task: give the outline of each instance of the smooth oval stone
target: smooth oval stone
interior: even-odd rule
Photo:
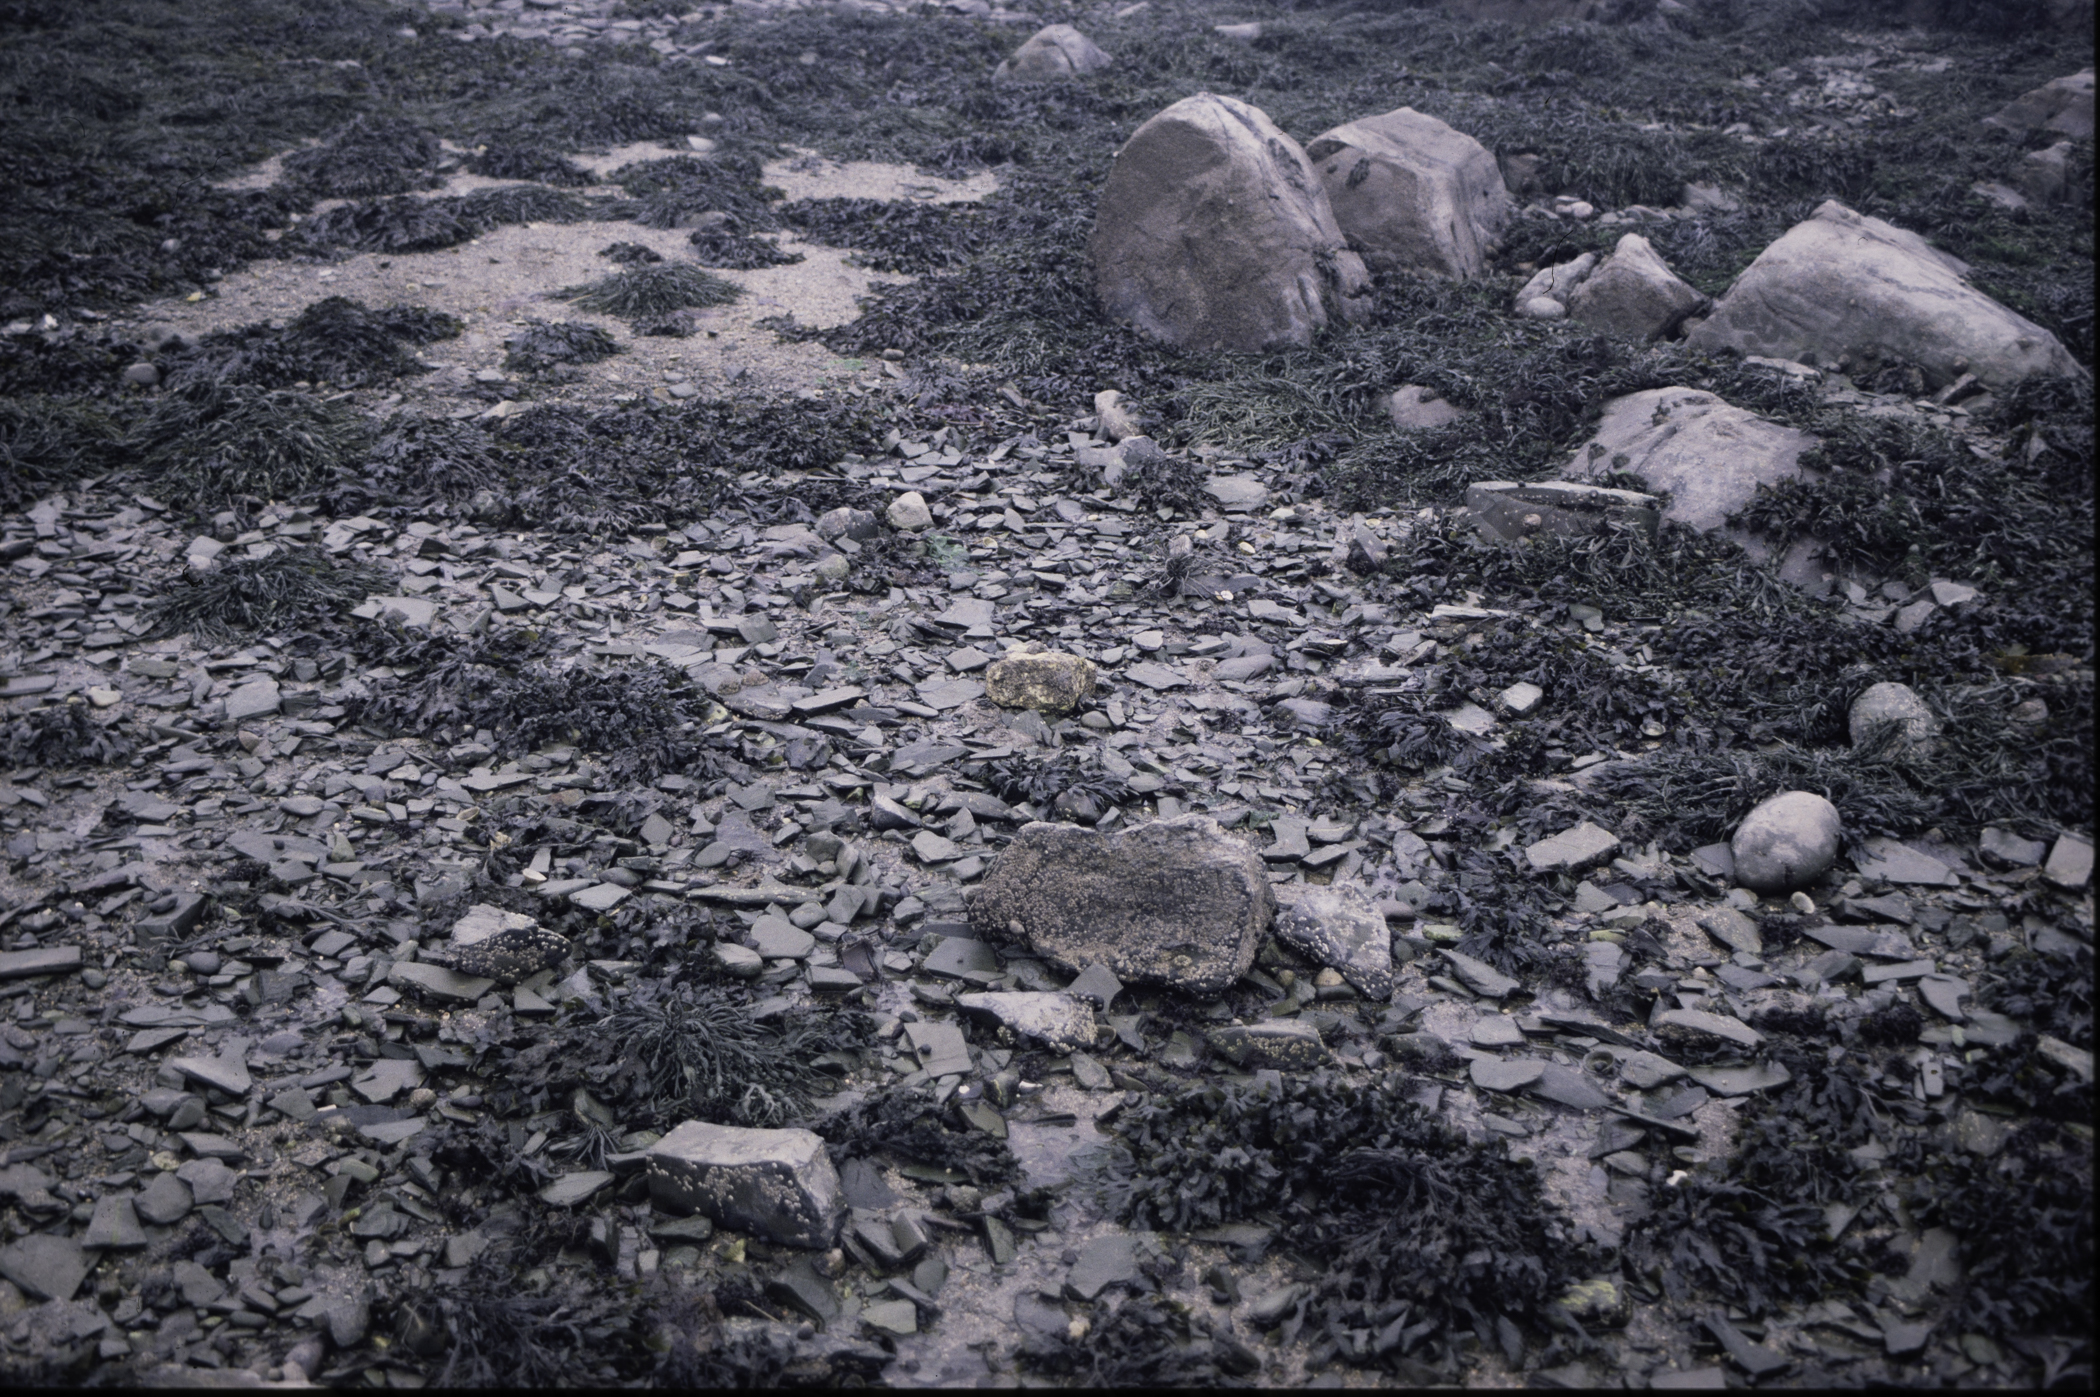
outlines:
[[[1737,884],[1763,895],[1784,894],[1813,884],[1832,868],[1839,850],[1842,821],[1837,809],[1824,797],[1805,791],[1789,791],[1772,796],[1755,807],[1743,820],[1731,842]]]

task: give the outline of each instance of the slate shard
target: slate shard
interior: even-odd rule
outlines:
[[[718,1226],[748,1232],[785,1245],[821,1250],[835,1245],[847,1211],[840,1180],[821,1138],[801,1129],[754,1129],[688,1120],[649,1148],[647,1168],[651,1197],[660,1205],[682,1213],[704,1213]]]

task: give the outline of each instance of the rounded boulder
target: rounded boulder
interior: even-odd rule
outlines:
[[[1881,682],[1870,686],[1855,699],[1849,710],[1849,731],[1852,744],[1858,746],[1872,738],[1883,725],[1892,722],[1900,724],[1899,748],[1912,749],[1927,746],[1939,734],[1938,720],[1921,697],[1909,686],[1894,682]]]
[[[1737,884],[1762,895],[1778,895],[1804,888],[1819,880],[1834,865],[1839,849],[1843,822],[1834,804],[1812,792],[1787,791],[1762,801],[1744,818],[1731,841]]]

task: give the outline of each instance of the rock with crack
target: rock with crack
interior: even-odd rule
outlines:
[[[1287,885],[1278,891],[1280,906],[1275,928],[1278,939],[1319,964],[1336,970],[1367,999],[1382,1001],[1390,997],[1394,981],[1390,932],[1384,917],[1366,891],[1352,886]]]
[[[955,1001],[961,1009],[990,1016],[1021,1037],[1037,1040],[1062,1053],[1093,1046],[1097,1035],[1093,1014],[1085,1001],[1069,993],[1012,991],[960,994]]]
[[[1576,287],[1596,266],[1599,257],[1593,252],[1585,252],[1571,261],[1540,269],[1531,276],[1515,296],[1513,304],[1519,314],[1529,319],[1552,320],[1564,318],[1567,313],[1567,302]]]
[[[1772,556],[1770,544],[1754,534],[1727,526],[1726,519],[1752,502],[1759,488],[1802,477],[1801,455],[1819,445],[1815,436],[1765,420],[1698,389],[1662,388],[1630,394],[1608,402],[1591,439],[1577,449],[1561,473],[1564,479],[1585,481],[1623,471],[1639,477],[1649,489],[1668,493],[1672,500],[1661,516],[1703,532],[1717,532],[1737,543],[1760,562]],[[1802,539],[1778,563],[1782,577],[1812,589],[1825,586],[1816,543]]]
[[[802,1129],[754,1129],[687,1120],[647,1149],[646,1168],[652,1201],[679,1214],[702,1213],[718,1226],[748,1232],[784,1245],[822,1250],[835,1245],[848,1210],[837,1173],[821,1138]]]
[[[1117,153],[1103,192],[1090,245],[1098,296],[1108,315],[1186,349],[1240,352],[1310,344],[1315,334],[1336,322],[1360,320],[1369,310],[1369,279],[1360,257],[1348,250],[1320,181],[1303,151],[1260,110],[1233,98],[1202,92],[1169,106],[1142,125]]]
[[[1189,815],[1149,822],[1109,835],[1068,825],[1036,822],[1021,827],[969,903],[970,920],[982,936],[1024,941],[1041,957],[1070,974],[1098,962],[1122,981],[1165,985],[1199,997],[1215,998],[1247,971],[1274,917],[1276,904],[1259,854],[1205,816]]]
[[[1324,186],[1338,226],[1371,271],[1407,270],[1460,279],[1479,277],[1515,209],[1493,154],[1473,138],[1432,116],[1404,107],[1332,128],[1311,141],[1305,150]]]
[[[1967,373],[1991,388],[2007,388],[2034,376],[2086,378],[2087,372],[2054,335],[1968,285],[1967,264],[1930,246],[1919,236],[1829,200],[1763,251],[1687,338],[1692,348],[1709,352],[1725,350],[1818,364],[1861,365],[1890,361],[1916,365],[1932,388],[1944,387]]]
[[[1031,649],[1013,652],[991,664],[985,671],[985,695],[997,706],[1014,709],[1031,709],[1056,718],[1069,713],[1094,692],[1097,669],[1091,660],[1061,652]]]
[[[1112,58],[1072,25],[1052,24],[1039,30],[994,70],[993,79],[997,83],[1068,80],[1111,65]]]

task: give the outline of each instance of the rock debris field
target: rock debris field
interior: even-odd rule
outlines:
[[[0,4],[7,199],[0,221],[0,1375],[20,1386],[2089,1386],[2092,1376],[2092,78],[2090,7],[1842,0],[1077,5],[328,0]]]

